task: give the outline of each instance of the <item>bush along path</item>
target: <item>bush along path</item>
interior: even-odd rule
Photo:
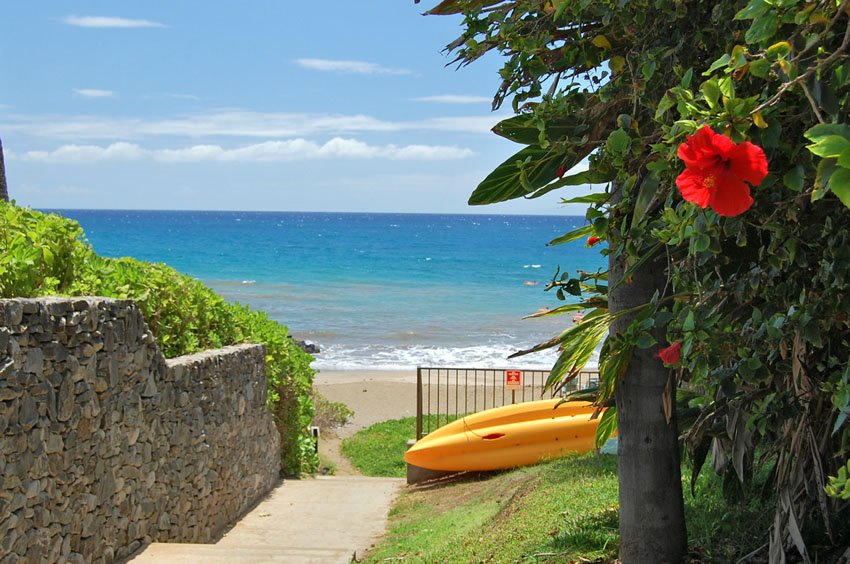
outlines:
[[[261,312],[253,311],[246,306],[229,303],[201,282],[162,264],[154,264],[127,258],[115,259],[98,256],[86,241],[84,232],[78,224],[59,215],[42,213],[0,201],[0,298],[54,295],[72,296],[77,295],[99,296],[134,300],[141,310],[164,355],[169,358],[240,343],[260,343],[266,346],[266,376],[270,408],[281,436],[282,468],[284,474],[292,476],[316,471],[318,463],[309,429],[314,410],[310,395],[314,371],[309,367],[312,357],[300,349],[288,335],[287,329]]]

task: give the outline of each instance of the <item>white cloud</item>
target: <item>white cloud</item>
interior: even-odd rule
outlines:
[[[452,146],[426,145],[370,145],[359,140],[336,137],[322,144],[301,138],[281,141],[269,141],[230,149],[214,144],[195,145],[178,149],[145,149],[136,144],[121,142],[102,147],[97,145],[66,145],[52,151],[32,151],[10,154],[8,159],[53,164],[81,164],[106,161],[124,161],[146,159],[166,163],[217,162],[282,162],[298,160],[335,158],[407,160],[426,161],[463,159],[475,154],[471,149]]]
[[[489,134],[492,127],[507,115],[493,114],[407,121],[386,121],[372,116],[362,115],[256,112],[230,109],[166,119],[114,118],[91,116],[63,116],[59,115],[37,116],[16,115],[6,116],[0,125],[5,131],[46,138],[68,140],[84,140],[135,139],[154,136],[169,136],[189,138],[231,137],[254,138],[291,138],[317,135],[340,136],[366,132],[439,131],[466,133]]]
[[[63,23],[77,27],[96,28],[160,28],[167,27],[163,24],[158,22],[142,19],[132,19],[117,17],[91,16],[82,16],[70,15],[60,19]]]
[[[301,58],[294,60],[296,64],[302,67],[315,70],[348,74],[360,74],[373,75],[380,74],[403,75],[412,74],[411,70],[385,67],[379,64],[361,61],[349,60],[334,60],[314,58]]]
[[[21,154],[15,153],[11,155],[11,159],[35,162],[70,164],[89,163],[107,160],[136,160],[145,157],[147,152],[137,145],[124,142],[118,142],[105,147],[91,145],[65,145],[53,151],[29,151]]]
[[[436,95],[413,98],[414,101],[434,103],[451,104],[471,104],[488,103],[492,102],[492,98],[484,96],[445,94],[447,95]]]
[[[89,98],[105,98],[114,97],[115,95],[114,91],[98,89],[74,89],[73,92],[78,95],[82,97]]]
[[[179,99],[192,100],[196,101],[201,99],[198,96],[190,94],[171,93],[171,94],[166,95],[168,96],[175,99]]]

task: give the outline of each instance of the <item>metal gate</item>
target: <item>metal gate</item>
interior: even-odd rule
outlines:
[[[552,397],[551,392],[543,393],[544,386],[550,370],[532,370],[477,368],[417,367],[417,395],[416,436],[417,440],[439,427],[460,416],[500,406]],[[597,370],[583,370],[558,393],[565,393],[598,385],[598,376]],[[506,384],[509,371],[514,377],[519,371],[520,384],[511,390]]]

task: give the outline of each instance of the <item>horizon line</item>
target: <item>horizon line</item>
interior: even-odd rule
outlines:
[[[237,213],[291,213],[324,214],[378,215],[449,215],[472,216],[510,216],[569,217],[586,217],[582,214],[524,213],[496,213],[474,212],[418,212],[396,211],[346,211],[342,210],[330,211],[302,210],[267,210],[245,209],[162,209],[140,208],[91,208],[39,207],[25,206],[40,211],[92,211],[115,212],[189,212],[212,213],[222,212]]]

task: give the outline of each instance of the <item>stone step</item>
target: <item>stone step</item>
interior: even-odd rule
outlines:
[[[285,547],[287,548],[267,547],[226,547],[218,545],[178,543],[153,543],[129,561],[135,564],[155,563],[164,564],[253,564],[272,563],[303,564],[350,564],[354,551],[347,549]]]

